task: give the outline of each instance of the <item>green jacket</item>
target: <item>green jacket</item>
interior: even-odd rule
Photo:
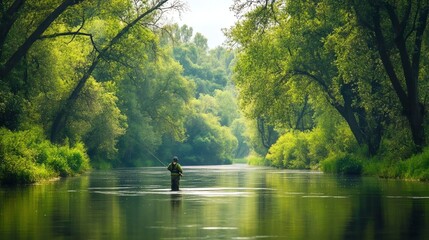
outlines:
[[[170,163],[167,168],[171,173],[171,176],[178,176],[182,175],[183,170],[180,164],[178,163],[175,164],[171,163]]]

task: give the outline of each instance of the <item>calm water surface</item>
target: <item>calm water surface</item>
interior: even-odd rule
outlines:
[[[15,188],[0,187],[0,239],[429,239],[429,184],[425,183],[367,178],[340,177],[309,171],[295,171],[237,165],[230,166],[216,166],[184,167],[185,175],[181,182],[181,192],[175,193],[169,190],[169,173],[162,167],[95,171],[86,175],[38,185]]]

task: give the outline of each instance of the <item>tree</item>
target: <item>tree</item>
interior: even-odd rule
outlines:
[[[161,42],[167,46],[171,47],[175,58],[182,66],[184,76],[195,84],[194,97],[186,118],[186,138],[182,141],[175,141],[167,138],[163,138],[163,144],[160,148],[159,154],[168,159],[171,155],[182,155],[182,160],[189,164],[215,164],[230,163],[233,158],[238,155],[237,150],[238,143],[236,139],[240,138],[240,157],[246,149],[242,133],[237,130],[243,129],[244,125],[234,121],[240,117],[235,99],[234,88],[229,80],[231,71],[231,67],[234,57],[232,53],[221,47],[208,51],[207,40],[201,33],[192,34],[193,30],[187,26],[171,25],[169,34],[163,35]],[[238,131],[233,132],[231,126],[235,122],[234,128]]]
[[[63,0],[58,6],[58,1],[42,1],[7,0],[1,2],[0,19],[0,104],[6,107],[0,109],[1,116],[0,119],[0,125],[12,129],[17,129],[20,123],[20,119],[25,111],[25,106],[29,101],[25,98],[31,90],[27,83],[30,76],[27,71],[28,67],[29,52],[34,45],[44,33],[57,24],[61,25],[64,19],[61,19],[61,15],[76,7],[81,5],[82,1]]]
[[[208,52],[207,40],[201,33],[196,33],[195,36],[192,35],[193,29],[185,25],[181,27],[177,25],[172,25],[170,31],[172,34],[163,35],[163,43],[173,45],[173,51],[175,59],[184,67],[184,76],[193,81],[194,81],[197,87],[196,94],[208,94],[212,95],[215,90],[224,88],[227,83],[227,74],[225,70],[229,66],[219,66],[219,59],[215,59],[210,51]],[[226,57],[230,53],[223,52]]]
[[[176,153],[182,156],[184,161],[188,164],[221,164],[230,163],[234,155],[238,143],[236,138],[228,127],[224,126],[221,126],[216,116],[210,113],[200,113],[196,111],[193,114],[188,116],[186,124],[187,133],[187,137],[185,141],[176,147]],[[198,99],[193,102],[197,103]]]
[[[237,66],[237,82],[243,93],[241,97],[248,108],[254,108],[254,117],[264,114],[272,119],[273,123],[295,129],[311,129],[315,126],[312,121],[316,107],[321,108],[321,104],[329,104],[336,109],[348,124],[358,143],[369,148],[370,154],[375,154],[379,148],[382,134],[382,121],[371,120],[383,115],[382,108],[373,107],[370,114],[364,104],[363,99],[364,91],[372,91],[377,88],[359,88],[360,84],[366,77],[363,71],[348,78],[340,62],[338,48],[333,48],[331,44],[344,46],[344,42],[336,41],[332,35],[336,35],[352,33],[352,37],[359,33],[353,31],[353,23],[348,15],[337,6],[328,1],[309,1],[295,2],[277,1],[261,1],[250,11],[245,14],[246,18],[230,31],[230,38],[240,44],[242,49]],[[297,122],[305,119],[308,127]],[[367,60],[376,62],[375,58]]]
[[[181,5],[180,1],[144,1],[100,1],[60,1],[70,6],[58,13],[58,1],[1,1],[2,18],[0,28],[8,36],[1,35],[1,69],[6,69],[0,83],[0,124],[15,129],[27,129],[35,125],[42,125],[46,133],[50,134],[53,142],[77,144],[83,141],[92,161],[102,159],[106,161],[117,158],[117,152],[124,153],[117,144],[120,136],[124,136],[129,125],[131,130],[153,130],[153,138],[142,138],[137,140],[147,143],[152,149],[157,147],[162,136],[170,134],[176,138],[183,138],[183,109],[193,85],[180,76],[182,70],[160,46],[153,26],[165,12],[172,10],[180,10]],[[141,88],[150,93],[135,99],[131,97],[133,93],[140,93]],[[127,103],[134,100],[144,102],[142,109]],[[132,113],[142,111],[145,117],[135,118]],[[2,68],[7,62],[14,63],[7,65],[13,67]],[[144,127],[139,128],[132,124],[140,124]],[[17,56],[13,62],[8,57]],[[129,105],[138,109],[128,109]],[[138,132],[139,137],[145,133]],[[48,19],[52,20],[47,27]],[[129,83],[134,81],[138,86]]]
[[[6,59],[5,63],[0,65],[0,79],[2,79],[8,75],[18,64],[28,51],[30,48],[40,37],[46,30],[68,7],[78,4],[84,0],[64,0],[61,4],[46,16],[33,31],[15,51],[13,54]],[[2,33],[0,39],[0,57],[4,57],[3,54],[4,44],[9,33],[12,27],[18,18],[18,15],[21,14],[21,10],[26,0],[16,0],[12,3],[11,3],[7,11],[3,12],[1,17],[2,21],[0,24],[0,33]]]
[[[119,158],[123,164],[130,166],[143,164],[150,164],[149,159],[153,159],[152,155],[162,144],[167,139],[181,142],[185,137],[185,123],[189,110],[188,104],[193,94],[194,89],[194,85],[182,76],[182,70],[180,65],[167,53],[158,51],[157,53],[150,54],[150,45],[146,48],[142,47],[134,51],[139,52],[148,59],[144,61],[136,59],[133,67],[128,69],[127,73],[123,77],[119,84],[119,96],[121,100],[120,108],[127,117],[128,130],[125,135],[120,138],[119,143]]]
[[[64,137],[62,132],[66,124],[67,116],[78,98],[80,93],[100,61],[104,60],[103,59],[114,46],[140,21],[144,18],[149,15],[153,12],[161,8],[168,0],[162,0],[152,6],[150,6],[142,13],[137,15],[131,22],[127,24],[115,35],[108,42],[96,55],[94,59],[88,68],[83,74],[78,82],[76,86],[71,93],[56,115],[52,124],[51,132],[50,138],[52,142],[60,142]]]
[[[351,1],[354,10],[359,20],[360,25],[371,32],[385,70],[388,76],[392,86],[402,106],[403,112],[407,119],[411,130],[413,140],[419,152],[426,144],[424,123],[425,115],[425,108],[421,98],[420,89],[422,51],[427,48],[427,40],[424,39],[429,15],[429,1],[386,1],[380,0],[378,1]]]

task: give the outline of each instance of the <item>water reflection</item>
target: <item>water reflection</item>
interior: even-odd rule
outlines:
[[[171,209],[171,218],[173,219],[177,219],[182,213],[181,209],[182,201],[182,195],[179,193],[173,193],[170,195]]]
[[[274,169],[232,165],[234,166],[223,166],[187,167],[187,175],[181,183],[183,187],[180,192],[171,192],[168,173],[162,168],[123,169],[112,171],[97,171],[87,175],[39,185],[13,188],[0,188],[0,239],[257,239],[261,238],[274,239],[429,239],[429,184],[413,182],[389,181],[372,178],[355,178],[337,177],[309,171],[281,171]]]

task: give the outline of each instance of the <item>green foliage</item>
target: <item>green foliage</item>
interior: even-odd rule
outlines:
[[[328,152],[324,149],[322,150],[315,146],[314,147],[315,152],[312,153],[310,152],[312,143],[310,139],[313,133],[293,132],[287,132],[280,137],[274,145],[272,145],[266,157],[268,161],[270,161],[273,166],[282,168],[297,169],[305,169],[313,167],[317,164],[317,159],[324,158],[323,154],[319,155],[317,154]]]
[[[89,169],[89,159],[82,144],[78,144],[73,147],[63,146],[55,146],[45,139],[41,130],[36,128],[29,130],[13,132],[1,127],[0,132],[1,137],[0,142],[0,183],[15,184],[27,184],[49,179],[60,176],[69,176],[84,172]]]
[[[105,1],[78,1],[63,11],[36,40],[11,74],[0,80],[0,125],[12,129],[27,129],[34,125],[42,126],[46,134],[61,132],[60,139],[66,139],[72,145],[84,144],[92,161],[100,166],[104,166],[103,160],[112,166],[118,164],[118,140],[126,131],[128,117],[132,119],[130,123],[145,126],[139,129],[132,125],[130,130],[139,130],[138,136],[145,136],[150,145],[157,145],[164,134],[169,134],[177,138],[183,138],[184,134],[183,126],[184,104],[191,95],[193,85],[181,76],[182,70],[166,52],[158,47],[158,39],[152,28],[146,27],[157,21],[160,13],[156,11],[147,16],[120,38],[114,38],[122,29],[152,6],[154,2],[143,2],[136,4],[127,0],[109,0]],[[48,0],[43,2],[31,1],[22,1],[23,7],[8,20],[16,20],[9,32],[7,38],[0,37],[0,55],[1,61],[0,72],[3,72],[3,65],[47,15],[51,14],[59,2]],[[64,150],[45,153],[52,157],[45,160],[64,176],[70,173],[79,165],[79,158]],[[136,118],[128,102],[134,93],[140,94],[139,89],[143,88],[150,93],[136,99],[135,112],[147,111]],[[63,112],[64,107],[66,112],[60,131],[51,131],[53,124]],[[89,75],[82,89],[75,92],[79,81]],[[72,105],[65,104],[70,102],[70,95],[77,99]],[[135,142],[129,141],[131,145],[141,143],[142,138],[137,138]],[[199,45],[204,46],[204,39],[200,39]],[[90,66],[96,67],[92,72]],[[125,148],[120,154],[129,150]],[[153,130],[150,134],[145,130]]]
[[[335,116],[343,119],[356,142],[360,147],[354,147],[347,133],[345,145],[338,138],[335,142],[339,151],[351,152],[357,149],[365,149],[369,155],[386,154],[393,152],[391,146],[401,145],[401,156],[405,156],[415,150],[409,142],[417,134],[404,134],[399,142],[396,132],[407,133],[403,129],[410,128],[401,105],[390,80],[371,29],[363,28],[361,24],[369,19],[358,19],[371,12],[364,6],[375,6],[368,2],[361,4],[356,1],[351,1],[363,15],[359,16],[344,2],[326,0],[320,1],[308,0],[304,1],[280,1],[270,2],[268,7],[260,2],[250,4],[248,9],[237,8],[243,16],[227,34],[237,48],[237,63],[235,67],[234,79],[239,91],[240,105],[247,117],[264,119],[279,131],[291,132],[295,130],[306,131],[318,127],[321,111],[336,111]],[[381,1],[387,6],[392,5],[392,13],[403,13],[406,9],[414,11],[419,7],[413,2],[401,2]],[[401,61],[411,56],[397,55],[398,51],[388,51],[395,69],[401,69]],[[382,19],[382,30],[391,35],[390,21]],[[424,81],[417,81],[420,89],[424,90],[428,83]],[[395,89],[405,86],[405,79],[400,79]],[[390,48],[394,40],[389,38],[385,47]],[[427,54],[422,53],[422,62],[427,62]],[[412,40],[407,39],[407,47],[412,45]],[[424,66],[419,69],[425,75]],[[402,70],[398,70],[398,76],[402,76]],[[402,92],[413,94],[409,89]],[[409,9],[404,6],[411,4]],[[277,164],[282,165],[278,159]]]
[[[429,150],[427,147],[421,154],[415,155],[405,161],[406,171],[404,177],[406,179],[416,179],[422,181],[429,181]]]
[[[195,84],[194,94],[195,98],[188,106],[185,119],[185,130],[186,138],[180,139],[170,139],[168,136],[164,137],[158,151],[158,155],[165,159],[170,159],[172,155],[178,155],[185,164],[224,164],[231,163],[233,158],[239,156],[244,157],[249,151],[245,137],[243,136],[245,127],[243,123],[235,120],[240,118],[236,101],[234,88],[230,84],[231,65],[235,56],[232,53],[221,47],[208,51],[206,38],[199,33],[193,34],[193,29],[185,25],[181,27],[177,25],[169,26],[172,35],[162,35],[161,40],[162,44],[171,48],[174,57],[182,67],[184,77]]]
[[[250,150],[255,152],[256,154],[261,156],[265,156],[267,152],[267,150],[263,145],[261,139],[260,133],[257,126],[257,121],[243,116],[240,120],[244,126],[238,130],[244,129],[244,130],[242,134],[244,135],[240,137],[241,141],[245,141]]]
[[[414,155],[408,159],[397,161],[389,161],[385,160],[380,163],[376,163],[372,162],[367,164],[365,167],[367,169],[375,169],[378,171],[373,171],[381,177],[386,178],[395,178],[413,180],[425,181],[429,181],[429,148],[425,148],[423,152],[419,154]]]
[[[326,173],[330,173],[348,175],[361,175],[363,170],[363,167],[361,161],[357,159],[357,158],[350,154],[342,153],[341,153],[334,156],[332,156],[321,162],[321,169]]]
[[[81,173],[89,169],[89,161],[88,157],[84,154],[85,150],[82,143],[78,143],[72,148],[65,146],[56,147],[52,147],[48,142],[43,143],[45,144],[41,144],[40,153],[36,159],[37,164],[42,164],[50,168],[63,177],[67,176],[71,176],[76,174]]]
[[[151,153],[157,150],[164,155],[175,153],[175,148],[179,145],[184,149],[192,149],[187,156],[203,163],[229,163],[235,154],[236,138],[229,128],[238,116],[234,92],[229,80],[234,55],[222,47],[209,51],[206,38],[199,33],[193,34],[192,28],[172,26],[174,44],[153,30],[153,25],[164,12],[155,11],[143,19],[119,38],[114,37],[126,26],[149,8],[154,2],[134,2],[126,0],[108,0],[104,1],[78,1],[64,10],[34,42],[10,73],[0,78],[0,126],[10,129],[29,129],[33,126],[41,126],[40,137],[50,134],[53,141],[64,142],[74,147],[55,147],[45,140],[41,141],[33,149],[37,154],[21,158],[9,153],[10,161],[23,169],[33,169],[28,172],[38,172],[36,168],[45,169],[53,175],[72,175],[87,168],[87,157],[79,154],[87,149],[92,165],[103,168],[125,165],[130,166],[155,165]],[[15,15],[3,20],[15,21],[5,36],[0,36],[0,74],[2,74],[4,65],[31,33],[58,5],[58,1],[48,0],[43,2],[26,1]],[[193,121],[195,116],[201,120],[201,127],[208,130],[206,134],[197,134],[186,143],[187,134],[194,126],[188,123]],[[192,112],[190,101],[194,96],[199,97],[199,112]],[[211,155],[212,159],[204,159],[203,152]],[[58,124],[60,131],[53,130]],[[246,145],[244,139],[240,145]],[[28,158],[36,160],[23,161]]]
[[[174,58],[184,67],[183,75],[187,78],[195,83],[196,87],[196,95],[203,94],[213,95],[215,90],[223,90],[226,86],[228,82],[228,69],[231,62],[231,53],[220,47],[216,49],[208,51],[207,40],[204,36],[199,33],[193,34],[193,29],[185,25],[179,28],[179,25],[172,25],[170,31],[173,32],[173,39],[170,39],[171,35],[163,36],[163,44],[172,45],[173,53]]]
[[[119,140],[118,146],[119,150],[119,158],[122,163],[129,166],[134,166],[138,164],[148,165],[153,158],[149,152],[154,152],[162,143],[164,137],[172,140],[170,141],[180,141],[184,139],[185,133],[185,123],[187,114],[189,110],[187,105],[191,98],[195,86],[181,75],[182,69],[180,65],[165,52],[163,52],[162,57],[147,55],[151,50],[142,47],[139,51],[141,55],[146,55],[147,61],[135,62],[135,69],[128,69],[128,73],[123,78],[118,86],[119,89],[118,94],[121,101],[119,107],[127,117],[127,122],[128,130]]]
[[[11,92],[9,88],[0,80],[0,124],[11,129],[17,129],[19,124],[18,120],[23,110],[23,106],[25,101],[22,97]]]
[[[264,157],[258,155],[254,153],[252,153],[245,159],[247,160],[247,164],[255,166],[270,166],[270,162]]]
[[[187,127],[188,138],[183,142],[189,146],[191,152],[185,153],[181,153],[180,149],[177,150],[183,155],[182,159],[186,162],[187,156],[195,156],[189,161],[194,164],[220,164],[229,163],[232,161],[237,144],[237,140],[231,132],[229,128],[220,125],[219,121],[212,114],[206,114],[196,113],[196,114],[188,118]]]
[[[117,156],[118,151],[117,146],[118,138],[125,134],[126,126],[126,116],[122,113],[117,104],[119,100],[115,93],[116,89],[115,84],[110,82],[100,83],[93,81],[89,81],[86,88],[82,91],[84,95],[77,104],[76,108],[80,109],[73,116],[73,123],[66,127],[71,132],[70,136],[76,136],[73,142],[81,138],[85,144],[89,155],[93,161],[101,159],[105,161],[113,161]]]
[[[340,118],[336,117],[335,113],[328,110],[321,113],[317,113],[317,126],[310,131],[303,132],[299,131],[290,131],[282,134],[275,144],[272,145],[266,157],[269,162],[274,166],[282,168],[301,169],[318,169],[321,161],[339,152],[354,152],[357,148],[357,144],[352,134],[345,123]]]
[[[237,149],[234,157],[239,158],[243,158],[249,155],[250,151],[250,145],[246,136],[247,129],[246,128],[246,120],[243,116],[239,118],[234,120],[231,125],[230,128],[232,132],[236,138],[238,143]]]
[[[245,158],[234,158],[232,162],[235,164],[247,164],[248,160]]]

